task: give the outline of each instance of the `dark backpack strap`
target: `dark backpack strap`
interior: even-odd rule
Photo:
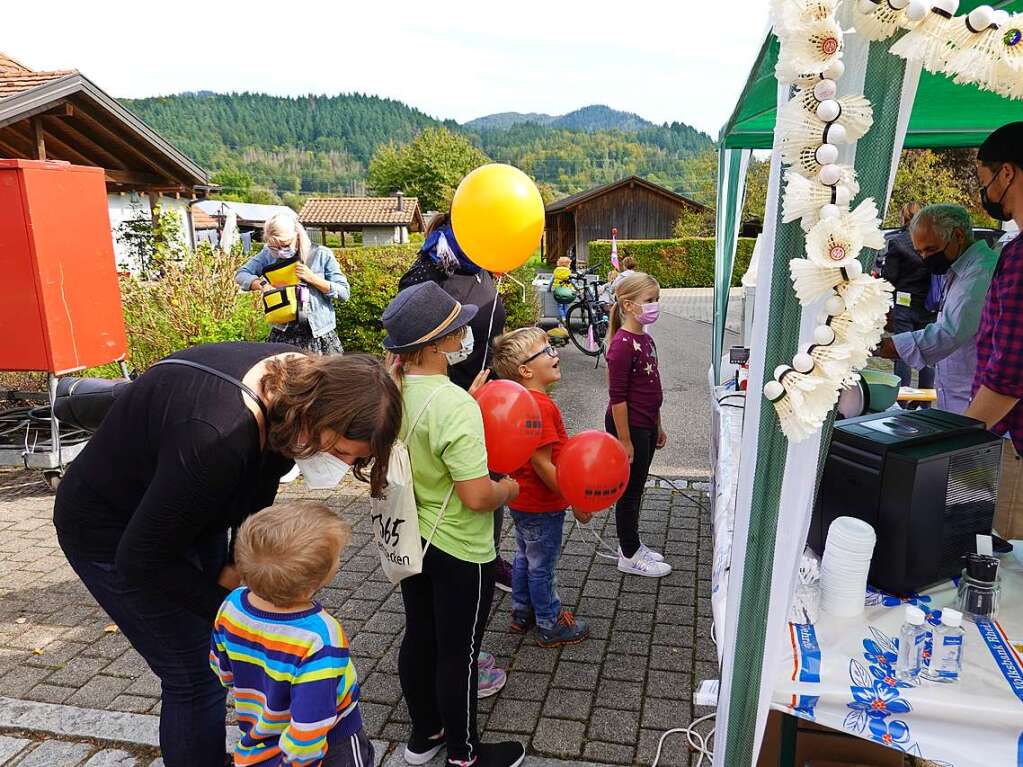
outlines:
[[[255,392],[240,380],[224,372],[194,361],[177,358],[162,359],[151,366],[175,364],[194,368],[215,376],[233,385],[249,396],[259,407],[268,425],[269,417],[267,407]]]

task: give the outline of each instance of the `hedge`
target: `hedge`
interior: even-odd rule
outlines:
[[[349,301],[336,303],[337,331],[345,351],[381,352],[384,333],[379,324],[384,309],[397,292],[399,279],[415,259],[419,245],[409,245],[333,249],[351,286],[351,297]],[[508,317],[506,327],[510,329],[535,323],[538,315],[535,294],[530,284],[535,274],[534,269],[525,265],[511,274],[526,286],[526,300],[523,302],[522,289],[509,279],[502,282],[501,291]]]
[[[679,288],[712,287],[714,283],[715,238],[686,238],[661,240],[618,240],[618,254],[620,259],[630,255],[636,259],[638,269],[654,276],[663,288]],[[733,271],[732,286],[737,287],[749,264],[755,242],[754,238],[739,238]],[[602,274],[610,268],[610,240],[599,240],[589,242],[589,266],[596,266]]]

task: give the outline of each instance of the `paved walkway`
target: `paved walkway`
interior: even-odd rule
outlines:
[[[711,543],[706,498],[701,490],[650,489],[646,495],[641,528],[646,542],[662,550],[677,569],[666,579],[623,578],[612,562],[596,554],[594,536],[569,522],[558,578],[562,600],[592,626],[590,641],[560,650],[541,650],[533,640],[508,633],[510,597],[498,592],[484,645],[510,673],[502,693],[479,704],[484,739],[515,738],[526,744],[535,764],[547,757],[601,764],[651,764],[662,731],[685,725],[704,710],[694,710],[690,694],[699,680],[717,677],[715,648],[709,637]],[[160,710],[158,681],[76,579],[57,546],[51,522],[52,496],[35,475],[25,472],[0,472],[0,735],[0,765],[148,766],[155,756],[155,722]],[[364,487],[349,481],[337,494],[304,491],[301,482],[289,487],[287,495],[322,498],[354,525],[354,536],[336,581],[321,593],[322,602],[344,623],[363,688],[363,714],[370,737],[381,742],[382,762],[401,763],[393,748],[408,735],[408,715],[401,698],[396,662],[403,624],[400,595],[382,574],[372,546]],[[690,764],[681,736],[668,740],[660,763],[671,766]],[[606,513],[592,523],[615,546],[613,520]],[[110,724],[112,733],[90,741],[82,737]],[[52,734],[40,742],[39,727]],[[505,535],[506,552],[513,540]]]

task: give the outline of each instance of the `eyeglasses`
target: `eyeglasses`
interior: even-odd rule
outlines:
[[[556,358],[559,356],[557,350],[550,345],[547,345],[541,350],[524,360],[519,364],[525,365],[545,354],[552,358]]]

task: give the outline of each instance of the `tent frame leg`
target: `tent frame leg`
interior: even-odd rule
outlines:
[[[783,714],[781,726],[781,740],[779,756],[779,767],[795,767],[796,755],[796,744],[798,732],[798,718],[789,714]]]

